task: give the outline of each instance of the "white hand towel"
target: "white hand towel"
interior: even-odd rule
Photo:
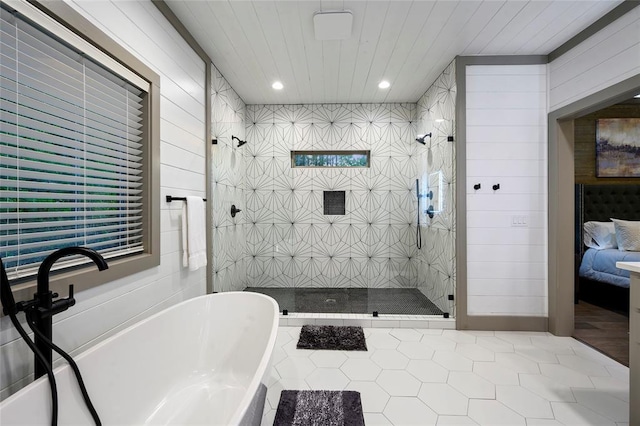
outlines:
[[[192,272],[206,265],[207,261],[206,244],[205,213],[204,202],[202,198],[193,196],[187,196],[183,207],[182,220],[183,264],[184,268],[188,266]]]

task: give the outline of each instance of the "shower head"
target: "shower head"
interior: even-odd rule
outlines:
[[[419,135],[417,139],[416,137],[416,141],[424,145],[426,145],[425,138],[427,137],[431,138],[432,137],[432,133],[427,133],[429,134],[425,134],[420,137]]]
[[[243,141],[241,140],[237,137],[232,135],[232,142],[234,139],[238,141],[238,143],[237,147],[241,147],[243,145],[247,143],[247,141]]]

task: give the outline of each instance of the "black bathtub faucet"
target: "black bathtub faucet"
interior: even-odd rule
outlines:
[[[49,287],[49,277],[52,266],[60,258],[71,255],[81,255],[90,258],[96,265],[100,271],[107,269],[108,265],[104,258],[95,250],[84,247],[69,247],[57,250],[44,259],[39,268],[37,278],[37,291],[32,300],[15,303],[5,268],[0,257],[0,297],[3,307],[3,312],[10,317],[12,322],[25,342],[34,353],[35,363],[34,370],[36,379],[43,375],[47,374],[51,392],[51,426],[57,426],[58,418],[58,399],[57,388],[52,363],[52,351],[55,351],[68,362],[75,375],[87,408],[97,426],[102,424],[97,412],[91,401],[79,369],[72,357],[52,342],[52,316],[64,311],[75,304],[75,300],[73,296],[73,285],[69,285],[69,297],[53,301],[59,295],[52,292]],[[35,344],[30,338],[17,319],[16,314],[21,311],[25,312],[27,323],[34,333]]]
[[[69,285],[69,297],[53,301],[53,299],[59,295],[51,291],[49,287],[49,277],[51,269],[54,263],[61,258],[72,255],[82,255],[87,257],[93,261],[100,271],[107,269],[108,265],[104,258],[96,251],[92,249],[84,247],[68,247],[57,250],[44,259],[39,268],[37,276],[37,291],[33,300],[20,303],[22,310],[33,310],[35,321],[35,325],[50,342],[52,339],[52,316],[66,310],[75,304],[75,300],[73,296],[73,285]],[[43,353],[49,365],[52,365],[52,350],[36,333],[35,338],[35,344]],[[39,362],[35,362],[35,379],[47,373]]]

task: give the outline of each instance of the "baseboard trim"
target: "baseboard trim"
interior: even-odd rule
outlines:
[[[548,331],[548,317],[507,316],[478,316],[468,315],[464,324],[458,321],[458,329],[463,330],[480,330],[503,331],[540,331],[544,332]]]

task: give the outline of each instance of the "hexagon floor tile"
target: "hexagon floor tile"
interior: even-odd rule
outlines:
[[[371,360],[384,369],[402,370],[406,368],[410,360],[406,356],[399,352],[394,350],[380,349],[375,351],[372,355]]]
[[[509,332],[476,332],[449,330],[407,329],[365,329],[368,351],[306,351],[295,348],[301,327],[281,327],[278,334],[263,417],[262,426],[272,426],[281,390],[287,389],[342,389],[360,391],[365,421],[368,426],[381,425],[403,426],[416,425],[473,425],[488,426],[509,425],[548,426],[578,423],[585,426],[624,425],[629,404],[628,385],[629,376],[628,369],[572,338],[558,337],[545,333]]]
[[[442,383],[423,383],[419,392],[418,396],[422,401],[439,415],[467,415],[469,399],[449,385]]]
[[[351,380],[362,381],[374,381],[378,376],[382,370],[376,363],[369,359],[348,359],[340,368]]]
[[[437,420],[437,414],[433,412],[430,408],[423,404],[419,399],[406,397],[392,397],[387,404],[384,411],[384,415],[395,425],[423,425],[434,424]]]

